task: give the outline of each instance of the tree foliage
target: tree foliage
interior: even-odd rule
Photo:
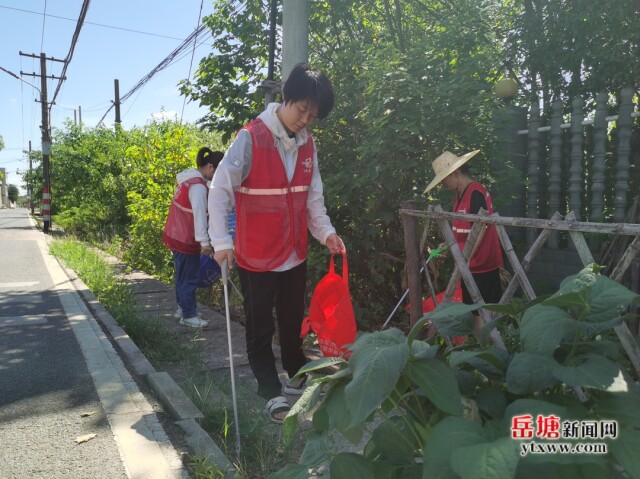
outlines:
[[[514,3],[514,25],[505,37],[510,70],[517,76],[530,92],[541,95],[548,106],[552,100],[572,98],[579,95],[592,100],[596,93],[602,91],[616,92],[625,87],[638,88],[640,75],[640,30],[637,25],[640,14],[640,4],[634,0],[622,0],[612,3],[594,2],[587,0],[521,0]]]
[[[172,276],[171,254],[162,242],[162,234],[175,185],[176,173],[195,165],[195,154],[203,144],[216,149],[224,149],[218,136],[204,132],[192,125],[184,125],[175,121],[155,122],[128,130],[99,127],[92,129],[84,128],[68,123],[65,130],[56,131],[51,157],[52,169],[52,207],[55,221],[68,231],[88,241],[114,240],[125,244],[124,255],[128,263],[166,280]]]
[[[243,125],[259,113],[263,104],[262,95],[258,87],[266,77],[265,69],[268,58],[268,16],[267,9],[269,2],[264,0],[242,3],[224,0],[214,2],[214,13],[204,18],[203,22],[210,30],[213,37],[213,53],[202,59],[192,81],[184,80],[181,84],[181,92],[189,97],[191,101],[198,101],[201,106],[209,107],[210,111],[198,122],[209,130],[222,132],[225,142]]]
[[[17,201],[19,194],[19,190],[17,186],[11,184],[8,187],[7,195],[10,202],[14,203]]]
[[[490,90],[498,77],[501,48],[495,39],[499,14],[491,2],[464,1],[457,4],[414,1],[344,1],[311,3],[310,34],[310,59],[314,66],[323,69],[333,81],[336,98],[334,112],[314,127],[329,212],[353,259],[354,292],[362,325],[377,321],[395,298],[400,296],[400,279],[403,262],[403,235],[398,213],[401,201],[416,198],[432,174],[430,162],[444,149],[458,151],[481,148],[489,152],[493,144],[491,116],[497,104]],[[214,52],[201,61],[198,75],[190,87],[183,90],[192,99],[211,106],[213,112],[202,120],[209,125],[224,129],[228,136],[263,108],[262,100],[255,92],[265,73],[268,2],[254,2],[252,6],[234,16],[227,13],[237,2],[222,0],[215,2],[214,14],[205,20],[214,35]],[[312,274],[320,275],[326,263],[319,248],[314,248],[310,256]],[[238,115],[238,101],[243,101],[242,110]]]

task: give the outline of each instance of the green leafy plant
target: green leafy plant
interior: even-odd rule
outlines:
[[[270,478],[307,478],[309,469],[329,466],[331,478],[437,478],[640,477],[640,387],[630,378],[612,328],[627,319],[627,308],[639,296],[599,273],[598,265],[591,265],[564,280],[556,294],[527,304],[517,302],[507,305],[484,306],[504,314],[497,323],[501,331],[514,330],[508,351],[476,343],[445,350],[436,343],[417,339],[427,320],[434,323],[441,334],[449,336],[472,333],[472,311],[480,306],[445,303],[419,321],[407,336],[395,329],[361,335],[351,347],[353,352],[348,361],[340,358],[324,358],[308,364],[300,374],[313,372],[317,376],[284,422],[286,437],[293,437],[299,416],[313,412],[313,428],[298,464],[290,464]],[[613,430],[599,438],[607,453],[591,454],[526,453],[534,440],[541,448],[565,443],[570,448],[578,445],[578,440],[564,435],[564,424],[616,423]],[[360,453],[336,451],[331,441],[336,432],[355,444],[365,444]],[[531,438],[519,440],[515,418],[532,418]],[[557,437],[541,433],[535,419],[555,418]],[[331,366],[331,374],[320,374]]]

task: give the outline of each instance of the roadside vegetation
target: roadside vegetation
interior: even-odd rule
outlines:
[[[607,106],[614,110],[621,87],[640,88],[638,1],[595,2],[591,0],[487,1],[370,0],[310,3],[309,60],[326,72],[334,83],[337,104],[329,117],[313,126],[329,214],[349,250],[350,284],[359,331],[377,331],[405,289],[403,231],[398,210],[404,200],[416,200],[421,207],[438,201],[447,209],[449,198],[420,195],[432,174],[430,162],[444,150],[482,150],[473,164],[474,176],[495,191],[503,184],[522,182],[522,175],[501,154],[501,139],[496,137],[501,112],[511,108],[525,112],[534,101],[541,104],[547,124],[551,103],[561,99],[567,106],[576,95],[585,99],[585,112],[592,108],[598,91],[610,92]],[[472,477],[482,449],[488,451],[505,438],[487,429],[524,403],[534,412],[540,410],[532,400],[561,396],[562,407],[590,414],[611,394],[606,385],[614,366],[637,381],[637,375],[617,353],[617,340],[606,327],[598,333],[584,326],[586,316],[573,317],[578,308],[593,308],[585,288],[576,304],[561,303],[578,297],[559,291],[556,305],[581,325],[572,329],[572,340],[554,337],[562,354],[550,368],[528,371],[524,363],[551,360],[526,356],[541,348],[549,354],[547,340],[532,345],[525,326],[540,304],[512,305],[500,327],[509,347],[509,357],[475,344],[467,351],[440,350],[443,344],[421,344],[408,329],[407,316],[401,309],[389,332],[371,333],[357,343],[358,350],[336,375],[320,381],[333,386],[321,400],[307,398],[309,404],[317,403],[322,411],[299,464],[291,465],[295,477],[304,477],[304,466],[337,460],[331,477],[375,477],[387,470],[383,462],[402,463],[410,477],[421,477],[414,462],[423,461],[428,472],[438,463],[448,472],[439,477]],[[172,121],[154,122],[129,129],[68,125],[55,132],[51,154],[53,222],[88,245],[97,246],[166,282],[172,277],[172,257],[160,240],[178,171],[194,165],[194,154],[202,145],[224,150],[240,127],[264,109],[262,84],[268,60],[267,38],[270,1],[247,2],[242,10],[234,0],[215,0],[212,14],[203,19],[213,36],[211,54],[201,60],[194,78],[179,85],[184,96],[211,109],[197,126]],[[352,436],[368,425],[365,409],[389,415],[366,454],[333,457],[325,450],[324,434],[333,429]],[[457,398],[456,390],[477,404],[481,421],[472,426],[459,422],[465,417],[430,395],[421,364],[428,359],[437,372],[457,378],[444,389]],[[629,414],[619,421],[632,428],[621,433],[630,449],[579,466],[586,477],[591,463],[595,475],[625,468],[629,477],[638,477],[637,414]],[[380,340],[402,358],[392,358],[396,367],[373,392],[362,386],[354,359],[377,349]],[[255,452],[255,463],[288,462],[289,449],[277,450],[279,442],[257,429],[255,435],[266,440]],[[129,297],[118,285],[104,286],[94,272],[97,287],[125,323]],[[327,251],[312,241],[308,257],[310,285],[316,284],[327,268]],[[460,427],[461,435],[474,437],[466,456],[455,455],[456,467],[443,463],[454,456],[442,449],[453,441],[445,433]],[[515,477],[528,461],[515,461],[511,450],[501,449],[502,465],[494,477]],[[493,95],[497,80],[513,77],[521,88],[508,102]],[[210,417],[231,452],[228,417],[221,413]],[[41,153],[31,153],[35,168],[24,177],[30,185],[42,184]],[[591,388],[587,406],[576,405],[571,393],[578,387]],[[433,445],[431,437],[442,439],[439,457],[420,450],[426,441]],[[611,217],[615,202],[613,187],[605,190],[605,217]],[[640,188],[640,167],[631,168],[629,195]],[[515,362],[531,382],[526,385],[508,375]],[[162,329],[135,332],[136,324],[129,324],[130,336],[163,336]],[[367,405],[354,416],[338,408],[346,403]],[[242,473],[259,478],[272,468],[255,469],[247,464]],[[579,368],[595,361],[600,369],[587,378]],[[637,158],[638,131],[635,127],[630,158]],[[550,478],[549,469],[537,463],[532,469]],[[441,240],[430,233],[426,243],[438,244]],[[564,464],[558,470],[574,472],[574,464]],[[632,400],[637,404],[636,391],[627,380]],[[199,392],[207,391],[207,381],[198,381]],[[246,429],[255,422],[248,408]],[[497,210],[509,198],[496,198]],[[540,204],[548,203],[546,193],[540,192]],[[155,344],[140,345],[155,354]],[[611,144],[616,144],[616,129],[611,130]],[[584,277],[600,278],[595,270]],[[604,411],[615,418],[615,407]],[[412,415],[424,415],[425,425]],[[404,423],[397,425],[393,410]],[[216,409],[202,400],[202,408]]]
[[[229,378],[226,372],[218,374],[202,371],[203,360],[201,344],[197,335],[187,339],[172,332],[164,318],[150,316],[142,317],[137,313],[135,300],[131,286],[121,279],[121,273],[108,263],[101,251],[76,239],[65,238],[55,240],[50,247],[51,253],[62,261],[68,268],[73,269],[152,363],[157,366],[171,364],[173,369],[180,369],[181,382],[194,403],[205,416],[202,426],[230,460],[235,460],[236,479],[262,479],[289,462],[295,462],[301,451],[303,440],[300,435],[293,441],[285,442],[281,426],[272,425],[262,413],[263,403],[257,400],[252,401],[255,392],[239,390],[238,398],[240,428],[243,437],[241,458],[235,458],[235,440]],[[223,477],[219,468],[210,465],[207,458],[191,455],[184,461],[192,472],[194,478],[215,479]]]

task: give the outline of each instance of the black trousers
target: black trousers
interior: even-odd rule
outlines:
[[[471,273],[474,279],[482,297],[485,303],[499,303],[502,295],[502,291],[499,268],[488,272],[478,273]],[[473,301],[463,280],[462,282],[463,304],[473,304]]]
[[[281,394],[282,386],[278,376],[272,345],[272,340],[275,330],[273,311],[275,306],[281,352],[282,366],[292,378],[306,362],[302,347],[300,332],[305,310],[306,276],[306,261],[290,270],[281,272],[256,272],[237,267],[244,299],[244,310],[246,318],[246,341],[248,357],[251,369],[258,383],[258,394],[265,399],[270,399]]]

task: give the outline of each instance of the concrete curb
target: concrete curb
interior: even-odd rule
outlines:
[[[131,339],[73,270],[69,269],[59,262],[70,279],[73,286],[94,316],[106,329],[138,376],[145,378],[147,382],[159,400],[185,433],[185,441],[194,453],[206,457],[211,467],[220,469],[228,478],[233,477],[234,470],[232,464],[217,445],[195,419],[205,418],[203,414],[193,403],[187,395],[166,372],[158,372]]]

